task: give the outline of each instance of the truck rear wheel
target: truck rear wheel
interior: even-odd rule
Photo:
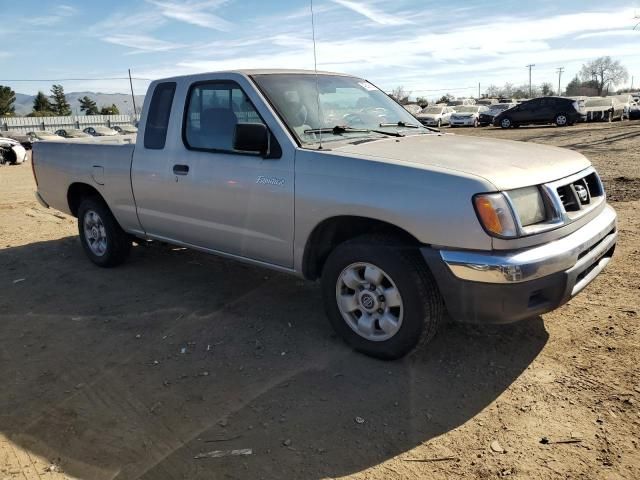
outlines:
[[[92,262],[101,267],[111,267],[121,264],[128,256],[131,246],[131,240],[119,225],[106,205],[100,199],[93,197],[83,199],[78,208],[78,220],[79,234],[84,251]]]
[[[384,359],[397,359],[409,353],[418,346],[433,338],[443,317],[444,305],[436,284],[419,253],[414,247],[403,245],[394,237],[363,236],[339,245],[330,255],[325,264],[322,276],[322,289],[325,308],[331,324],[344,340],[356,350],[371,356]]]

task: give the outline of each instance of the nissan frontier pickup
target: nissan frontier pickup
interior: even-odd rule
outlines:
[[[589,160],[575,151],[534,144],[455,135],[424,127],[389,96],[366,80],[343,74],[286,70],[245,70],[183,76],[151,82],[146,98],[135,145],[38,142],[33,147],[33,169],[40,203],[77,217],[81,243],[89,259],[100,267],[113,267],[125,261],[135,239],[162,241],[320,281],[327,315],[335,330],[355,349],[378,358],[397,359],[433,338],[444,317],[463,322],[504,323],[534,317],[557,308],[585,288],[610,261],[617,241],[616,212],[607,204],[603,184]]]

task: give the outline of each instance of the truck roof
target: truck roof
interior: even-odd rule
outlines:
[[[245,76],[258,75],[287,74],[308,74],[315,75],[316,71],[312,70],[296,69],[235,69],[233,70],[226,70],[209,72],[205,72],[194,74],[182,75],[157,79],[153,82],[158,82],[185,78],[204,77],[219,74],[237,74]],[[324,75],[353,76],[348,74],[335,72],[323,71],[317,71],[318,75]]]

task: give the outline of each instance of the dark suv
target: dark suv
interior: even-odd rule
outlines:
[[[547,124],[554,123],[558,126],[563,126],[572,125],[584,118],[586,114],[582,101],[563,97],[541,97],[526,101],[495,116],[492,124],[504,128],[517,127],[521,125],[532,124]]]

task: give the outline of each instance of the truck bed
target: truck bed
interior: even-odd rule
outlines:
[[[125,230],[139,230],[130,180],[130,172],[135,144],[93,142],[87,143],[52,142],[34,142],[33,155],[34,169],[38,185],[38,191],[42,199],[50,206],[66,213],[74,215],[69,206],[68,193],[73,184],[82,184],[90,186],[99,192],[109,205],[114,215]]]

